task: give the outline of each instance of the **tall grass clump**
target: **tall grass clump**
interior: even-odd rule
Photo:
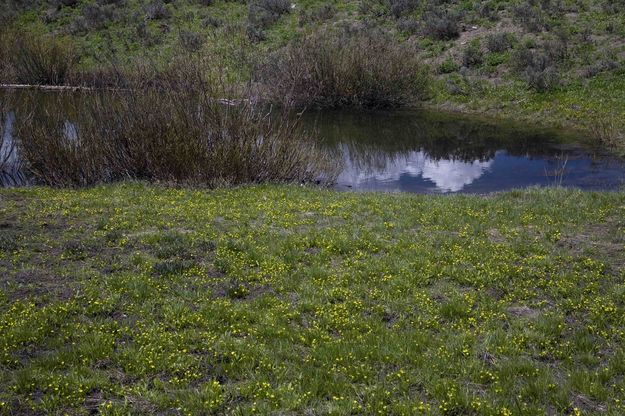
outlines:
[[[590,133],[593,138],[603,145],[611,149],[621,156],[625,156],[625,128],[622,122],[617,122],[617,118],[614,116],[603,116],[599,117],[597,116],[589,126]]]
[[[377,32],[348,35],[338,35],[319,33],[297,39],[270,57],[269,61],[257,71],[257,78],[266,97],[272,101],[298,108],[309,107],[397,107],[423,98],[427,90],[428,80],[426,72],[420,62],[414,49],[406,43],[400,43],[389,36]]]
[[[217,98],[226,96],[227,90],[203,79],[197,73],[189,71],[174,79],[162,80],[158,88],[134,88],[129,90],[82,95],[74,98],[72,107],[79,109],[71,119],[65,114],[31,108],[18,116],[16,132],[27,169],[38,183],[54,186],[80,186],[131,179],[209,187],[266,182],[307,182],[333,179],[334,165],[309,138],[292,117],[284,113],[276,114],[259,108],[248,101],[226,102]]]

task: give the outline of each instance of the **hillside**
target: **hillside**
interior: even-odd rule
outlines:
[[[202,55],[218,63],[231,79],[249,81],[258,66],[271,59],[272,53],[292,41],[315,32],[387,34],[401,42],[409,44],[420,62],[426,64],[433,81],[425,105],[454,111],[477,112],[547,124],[584,128],[603,141],[621,141],[625,128],[625,2],[604,0],[558,1],[554,0],[484,1],[404,0],[320,1],[255,0],[243,1],[204,0],[163,1],[159,0],[60,0],[23,2],[14,0],[3,10],[5,27],[24,35],[48,33],[66,38],[79,55],[79,67],[85,70],[113,65],[122,67],[138,60],[166,62],[182,54]]]

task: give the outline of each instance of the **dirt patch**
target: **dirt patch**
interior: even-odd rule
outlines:
[[[75,293],[75,289],[72,285],[69,279],[50,273],[40,270],[34,271],[30,270],[28,271],[20,271],[13,275],[4,274],[0,279],[0,286],[5,287],[8,298],[13,301],[31,298],[51,298],[61,300],[67,300],[73,297]]]
[[[574,407],[584,410],[592,412],[605,412],[607,409],[605,405],[599,404],[596,403],[589,398],[583,395],[579,394],[573,397]]]
[[[620,271],[625,265],[625,225],[617,220],[609,220],[600,224],[594,224],[585,228],[581,232],[564,236],[557,243],[558,247],[565,249],[575,256],[581,256],[589,252],[607,265],[615,272]]]
[[[517,317],[530,318],[532,319],[540,316],[540,311],[530,308],[526,306],[513,306],[506,309],[509,314]]]
[[[506,237],[502,235],[498,229],[489,229],[487,233],[489,241],[494,244],[501,244],[507,242]]]
[[[87,394],[84,403],[85,408],[91,413],[98,413],[98,408],[101,404],[105,402],[104,394],[99,390],[93,390]]]

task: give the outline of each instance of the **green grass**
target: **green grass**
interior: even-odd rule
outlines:
[[[426,196],[343,193],[302,187],[260,186],[211,191],[168,189],[132,183],[81,190],[19,189],[0,192],[0,413],[85,414],[96,410],[104,414],[486,414],[622,414],[625,410],[625,193],[589,193],[559,189],[516,191],[488,196]]]
[[[437,88],[437,93],[431,105],[453,109],[455,107],[461,111],[494,115],[532,122],[536,124],[565,127],[589,128],[593,122],[602,119],[616,119],[620,128],[625,131],[625,79],[622,74],[602,74],[589,80],[575,82],[553,91],[541,93],[531,91],[522,82],[514,82],[502,87],[477,86],[478,91],[471,91],[465,96],[453,96],[446,91],[442,85]]]

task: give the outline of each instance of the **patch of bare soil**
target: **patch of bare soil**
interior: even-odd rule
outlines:
[[[517,317],[529,318],[532,319],[537,317],[540,315],[540,311],[530,308],[526,306],[514,306],[507,308],[507,312],[511,315]]]
[[[3,273],[0,277],[0,285],[4,290],[9,300],[14,301],[30,298],[51,298],[61,300],[67,300],[73,297],[75,293],[75,289],[69,278],[62,276],[43,270],[24,270],[13,273]]]
[[[586,253],[590,253],[606,264],[612,272],[617,273],[625,268],[625,223],[616,219],[609,219],[603,223],[590,225],[580,232],[563,236],[558,242],[558,246],[570,252],[575,256],[581,256]]]

